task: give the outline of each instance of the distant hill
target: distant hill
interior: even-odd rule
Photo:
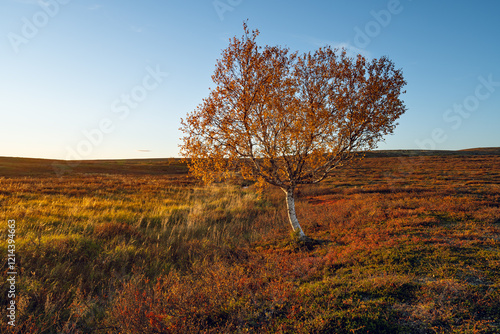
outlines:
[[[416,156],[460,156],[483,155],[500,155],[500,147],[492,147],[490,148],[475,148],[460,150],[378,150],[372,151],[367,153],[366,156],[377,157],[377,156],[384,157]]]
[[[459,152],[472,152],[479,155],[487,154],[488,155],[499,155],[500,153],[500,147],[488,147],[484,148],[478,148],[466,149],[458,151]]]
[[[72,174],[87,173],[122,174],[162,175],[169,174],[183,174],[187,173],[187,165],[180,159],[169,158],[163,159],[131,159],[109,160],[93,160],[73,161],[42,159],[22,158],[0,157],[0,177],[27,176],[59,176]]]
[[[151,159],[130,159],[108,160],[93,160],[73,161],[42,159],[6,157],[0,157],[0,177],[19,177],[28,176],[47,177],[86,173],[123,174],[149,175],[183,174],[187,173],[187,167],[184,161],[179,158]],[[460,156],[483,155],[500,155],[500,147],[492,148],[477,148],[454,151],[432,150],[378,150],[367,152],[365,156],[374,158],[379,157],[398,157],[421,156]]]

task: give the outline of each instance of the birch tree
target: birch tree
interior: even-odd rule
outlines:
[[[285,193],[288,215],[292,229],[303,240],[308,239],[300,226],[295,209],[295,197],[297,186],[307,184],[315,184],[327,178],[334,170],[353,158],[356,153],[373,149],[384,136],[393,132],[396,120],[407,110],[400,97],[405,81],[402,74],[387,57],[369,60],[362,56],[349,57],[344,50],[333,49],[328,46],[302,55],[280,46],[259,46],[256,41],[260,31],[250,31],[244,23],[244,34],[241,38],[233,37],[217,62],[212,79],[215,85],[203,102],[181,122],[182,139],[181,154],[188,159],[190,171],[196,176],[209,183],[227,176],[229,171],[237,169],[247,179],[278,187]]]

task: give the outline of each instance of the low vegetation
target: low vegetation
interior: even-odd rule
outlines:
[[[0,211],[3,218],[2,235],[7,235],[7,219],[16,219],[17,298],[16,328],[8,325],[4,306],[0,332],[13,333],[500,333],[500,155],[463,153],[451,155],[393,156],[389,154],[373,154],[342,168],[322,185],[298,188],[297,212],[305,232],[319,242],[305,246],[291,235],[282,191],[269,189],[258,195],[251,185],[237,178],[205,188],[189,177],[179,162],[153,161],[145,162],[131,161],[82,164],[57,176],[39,161],[24,165],[18,174],[8,166],[0,181]],[[2,305],[7,304],[8,283],[2,279],[0,298]],[[2,255],[7,253],[7,239],[1,238]],[[37,168],[35,176],[29,176],[34,164]]]

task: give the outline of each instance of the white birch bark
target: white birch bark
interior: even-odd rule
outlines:
[[[286,189],[288,190],[284,190],[286,194],[286,197],[287,209],[290,223],[294,232],[298,232],[300,239],[306,239],[306,236],[301,227],[298,221],[295,209],[294,193],[293,189]]]

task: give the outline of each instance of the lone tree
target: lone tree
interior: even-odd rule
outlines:
[[[181,154],[189,160],[190,172],[209,183],[227,176],[230,170],[239,170],[244,178],[278,187],[285,192],[289,219],[293,230],[301,240],[307,240],[296,216],[294,197],[297,186],[304,184],[315,184],[325,179],[333,170],[352,158],[358,152],[374,149],[383,136],[392,133],[395,127],[395,122],[406,109],[400,98],[405,81],[400,70],[386,57],[369,61],[359,54],[356,58],[348,57],[345,50],[321,48],[313,53],[299,54],[278,46],[259,47],[256,42],[259,30],[250,31],[244,23],[244,34],[241,39],[234,37],[217,62],[215,72],[212,79],[216,86],[197,109],[187,115],[180,129],[184,134]]]

